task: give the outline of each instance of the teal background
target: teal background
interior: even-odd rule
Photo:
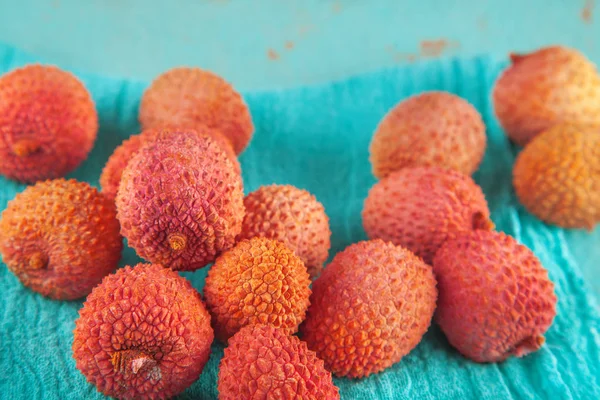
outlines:
[[[523,51],[553,43],[561,43],[581,49],[595,61],[600,62],[600,13],[595,0],[272,0],[0,0],[0,41],[8,42],[64,66],[112,76],[150,79],[167,68],[178,65],[196,65],[218,72],[243,90],[271,88],[323,82],[408,62],[414,57],[427,59],[432,56],[421,56],[421,41],[446,40],[450,45],[440,56],[490,54],[503,56],[509,51]],[[268,57],[269,48],[280,56],[276,61]],[[294,42],[293,50],[286,49],[286,42]]]
[[[370,173],[367,148],[372,133],[381,117],[399,100],[424,90],[447,90],[467,98],[480,110],[488,128],[488,152],[475,178],[485,191],[497,226],[531,248],[548,268],[559,298],[558,315],[547,335],[547,346],[532,356],[499,364],[477,365],[453,352],[435,324],[412,354],[385,372],[359,381],[336,379],[344,399],[462,399],[531,398],[600,399],[600,318],[594,292],[600,295],[600,227],[590,233],[547,226],[528,214],[517,202],[510,183],[511,166],[518,149],[507,141],[492,115],[489,94],[493,81],[506,63],[507,50],[529,50],[545,44],[562,43],[582,49],[595,62],[600,62],[600,21],[595,22],[593,2],[571,0],[393,1],[202,1],[182,0],[170,2],[132,0],[78,1],[0,0],[0,39],[27,51],[0,45],[0,73],[31,61],[53,63],[78,73],[92,93],[99,109],[101,130],[91,158],[70,176],[97,184],[100,170],[115,146],[139,128],[136,120],[139,98],[150,80],[168,67],[184,64],[203,66],[226,77],[245,93],[257,130],[251,146],[241,157],[246,192],[268,183],[290,183],[314,192],[330,215],[333,234],[331,255],[365,236],[359,219],[363,201],[374,180]],[[54,302],[27,290],[2,264],[0,278],[0,398],[100,398],[94,387],[86,383],[71,358],[72,328],[82,302]],[[215,343],[212,357],[201,377],[181,398],[216,399],[216,369],[223,347]],[[0,178],[0,210],[23,186]],[[206,270],[183,274],[201,291]],[[433,51],[422,41],[447,41],[444,51]],[[126,250],[121,265],[139,261],[131,250]],[[591,20],[582,18],[582,10],[591,9]]]

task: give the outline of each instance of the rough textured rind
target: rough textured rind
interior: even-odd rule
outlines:
[[[246,211],[240,238],[247,239],[258,236],[278,240],[284,243],[300,257],[306,266],[311,277],[317,277],[329,253],[331,232],[329,226],[329,219],[322,204],[310,192],[288,185],[271,185],[262,187],[246,196],[244,200]]]
[[[249,110],[240,94],[228,83],[222,78],[214,73],[197,68],[179,67],[170,70],[158,76],[144,94],[141,101],[139,115],[140,122],[144,129],[160,126],[169,125],[184,126],[199,129],[203,126],[217,129],[225,135],[231,142],[236,154],[240,154],[247,146],[252,136],[254,129]]]
[[[62,177],[76,168],[87,156],[93,146],[98,131],[98,118],[92,98],[82,83],[72,74],[52,66],[30,65],[11,71],[0,78],[0,173],[8,178],[29,183],[41,180]]]
[[[416,166],[434,166],[456,170],[470,176],[477,169],[483,157],[486,146],[485,126],[478,111],[464,99],[447,92],[425,92],[400,102],[384,117],[377,128],[370,145],[370,158],[373,168],[373,173],[377,178],[382,178],[399,169]]]
[[[169,398],[181,392],[197,380],[209,357],[214,334],[210,324],[210,317],[198,293],[189,282],[174,272],[159,265],[139,264],[134,267],[126,267],[107,277],[89,295],[80,312],[74,332],[73,355],[77,367],[98,390],[108,396],[126,399],[142,398],[153,399]]]
[[[354,244],[337,254],[313,285],[313,293],[306,320],[301,329],[303,338],[318,357],[324,360],[326,368],[336,375],[358,378],[382,371],[397,362],[418,344],[430,325],[435,308],[437,295],[436,282],[431,268],[407,249],[377,239]]]
[[[487,203],[481,189],[470,177],[452,170],[444,170],[434,167],[413,167],[400,170],[383,179],[372,187],[365,202],[362,214],[364,227],[369,239],[379,238],[407,248],[430,264],[439,247],[446,241],[461,232],[479,229],[489,230],[493,228]]]
[[[85,296],[108,274],[115,270],[121,256],[122,244],[114,203],[86,183],[71,180],[57,179],[38,183],[27,188],[13,199],[2,213],[0,224],[0,250],[4,262],[25,286],[50,298],[64,300],[76,299]]]
[[[305,343],[294,336],[288,336],[283,331],[267,325],[246,326],[230,339],[219,367],[218,384],[219,400],[246,400],[273,399],[290,400],[294,399],[317,400],[334,400],[340,398],[337,387],[333,383],[331,373],[325,370],[323,361],[317,358],[314,352],[308,349]]]
[[[242,180],[225,154],[211,138],[198,136],[195,132],[183,133],[160,140],[142,148],[131,160],[124,171],[116,200],[119,221],[121,225],[121,232],[139,256],[151,262],[161,264],[176,270],[193,270],[201,268],[214,261],[217,256],[234,245],[235,237],[240,233],[244,214]]]
[[[545,341],[543,335],[550,326],[556,313],[556,298],[553,284],[537,258],[531,251],[504,233],[491,231],[474,231],[460,236],[445,243],[436,255],[433,265],[438,282],[439,293],[438,306],[435,318],[452,345],[468,358],[478,362],[499,362],[511,356],[521,357],[539,349]]]
[[[569,125],[557,125],[534,138],[518,156],[513,171],[513,181],[516,193],[519,199],[529,212],[546,222],[569,228],[584,228],[591,230],[600,220],[600,128]]]
[[[516,54],[511,55],[512,65],[507,68],[498,79],[493,90],[493,100],[495,112],[507,135],[517,144],[524,145],[539,133],[560,123],[590,124],[600,127],[600,79],[595,66],[582,54],[574,49],[558,46],[552,46],[527,54],[520,55]]]
[[[220,256],[209,271],[206,279],[204,291],[207,306],[212,315],[216,337],[225,342],[241,328],[247,325],[268,324],[279,328],[288,335],[296,332],[300,323],[304,320],[310,297],[310,280],[306,268],[300,259],[282,243],[271,239],[255,237],[249,240],[242,240],[234,247]]]
[[[123,171],[131,159],[140,149],[140,148],[157,140],[167,138],[171,135],[176,135],[182,132],[197,132],[198,135],[211,137],[225,153],[234,166],[236,172],[241,175],[241,168],[239,162],[230,142],[221,134],[217,130],[204,127],[197,131],[190,129],[172,128],[148,129],[137,135],[133,135],[127,139],[119,146],[115,150],[108,160],[104,168],[100,177],[100,184],[104,195],[112,199],[116,198],[117,193]]]

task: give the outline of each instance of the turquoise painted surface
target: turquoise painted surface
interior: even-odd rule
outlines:
[[[340,1],[318,0],[183,0],[171,1],[149,0],[114,0],[92,1],[70,0],[0,0],[0,41],[11,43],[59,64],[105,75],[132,77],[148,80],[169,67],[183,64],[198,65],[218,72],[243,90],[298,85],[325,81],[407,62],[411,57],[421,54],[421,41],[445,40],[450,43],[445,51],[427,51],[441,56],[487,54],[503,55],[512,50],[528,50],[551,43],[562,43],[579,48],[600,63],[600,11],[593,6],[594,0],[352,0]],[[269,48],[278,54],[277,61],[268,57]],[[286,42],[293,43],[293,49],[286,49]]]
[[[493,56],[430,62],[417,66],[389,69],[319,86],[245,93],[256,127],[255,138],[241,158],[245,190],[250,191],[263,184],[288,183],[310,190],[322,201],[331,219],[332,237],[332,254],[365,237],[360,217],[363,201],[374,179],[370,172],[367,149],[373,129],[390,107],[407,96],[426,90],[446,90],[464,97],[479,109],[488,128],[488,151],[475,179],[482,187],[489,201],[493,219],[499,229],[511,234],[534,251],[548,270],[558,297],[557,317],[546,335],[546,345],[539,351],[523,359],[513,359],[497,364],[482,365],[468,361],[451,348],[437,326],[433,325],[417,348],[400,362],[383,372],[361,380],[335,379],[344,399],[600,399],[600,317],[597,302],[582,277],[581,267],[588,259],[599,260],[600,228],[591,233],[573,236],[582,252],[575,252],[567,231],[545,225],[525,211],[515,198],[511,184],[511,169],[517,150],[510,144],[492,116],[489,94],[492,83],[505,63]],[[102,398],[75,368],[71,354],[72,332],[81,302],[60,302],[48,300],[23,287],[4,265],[0,266],[0,395],[5,398],[63,399]],[[70,176],[97,184],[101,169],[114,147],[138,128],[136,120],[138,101],[148,82],[104,78],[96,75],[78,73],[92,93],[100,115],[99,139],[89,159]],[[181,395],[181,399],[215,399],[218,362],[223,353],[223,346],[215,342],[211,358],[199,380]],[[35,59],[0,45],[0,72]],[[24,186],[0,178],[0,210]],[[206,269],[185,275],[197,289],[202,290]],[[121,264],[131,264],[139,261],[131,250],[126,250]]]

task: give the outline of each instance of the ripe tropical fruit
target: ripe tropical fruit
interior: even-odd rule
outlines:
[[[238,242],[234,247],[220,256],[209,271],[205,283],[204,293],[208,309],[212,315],[216,337],[224,342],[246,325],[267,324],[275,326],[288,335],[296,332],[300,323],[304,320],[310,297],[310,280],[306,268],[298,256],[281,242],[265,238],[256,237]]]
[[[485,126],[478,111],[464,99],[450,93],[433,91],[420,94],[401,101],[384,117],[377,128],[370,145],[370,158],[375,176],[382,179],[393,172],[406,167],[423,166],[437,166],[447,169],[452,169],[470,175],[477,169],[484,155],[486,144]]]
[[[170,70],[157,77],[143,95],[140,106],[139,119],[141,124],[144,129],[167,125],[176,126],[181,126],[199,129],[203,126],[219,130],[224,136],[230,140],[236,154],[240,154],[247,146],[252,136],[254,129],[249,110],[242,97],[232,86],[219,76],[211,72],[196,68],[179,67]]]
[[[107,277],[90,294],[83,306],[76,321],[72,348],[76,366],[91,384],[105,395],[122,399],[146,398],[161,399],[170,398],[181,392],[197,380],[210,356],[210,347],[214,337],[209,315],[198,293],[187,280],[170,270],[159,265],[139,264],[134,267],[126,267]]]
[[[172,135],[177,135],[183,132],[187,132],[191,133],[196,132],[201,136],[207,136],[213,139],[225,153],[234,166],[237,173],[241,173],[241,168],[236,155],[229,141],[221,134],[217,130],[201,127],[198,131],[190,129],[172,128],[148,129],[137,135],[133,135],[127,139],[119,146],[115,150],[108,160],[104,168],[100,177],[100,184],[104,195],[112,199],[116,198],[117,193],[123,171],[133,156],[144,146],[160,139],[164,139]]]
[[[0,219],[0,250],[4,262],[25,286],[47,297],[62,300],[71,300],[86,296],[101,281],[103,277],[116,269],[121,256],[122,244],[114,203],[86,183],[61,179],[44,181],[28,187],[9,202]]]
[[[116,200],[118,218],[121,225],[121,232],[139,256],[151,262],[161,264],[176,270],[196,270],[215,260],[219,253],[233,246],[235,237],[240,233],[244,214],[242,181],[231,162],[212,138],[199,136],[192,131],[169,136],[141,148],[129,162],[123,173]]]
[[[372,187],[365,202],[362,214],[364,227],[369,239],[379,238],[407,248],[424,259],[425,263],[430,263],[439,247],[446,241],[461,232],[481,229],[486,230],[493,229],[493,224],[490,220],[490,213],[484,196],[480,188],[470,177],[452,170],[445,170],[435,167],[413,167],[400,170],[381,180]]]
[[[247,239],[258,236],[279,240],[296,253],[305,264],[312,278],[319,274],[329,254],[331,232],[329,226],[329,219],[322,204],[310,192],[288,185],[271,185],[262,187],[246,196],[244,200],[246,211],[240,237]]]
[[[290,336],[275,327],[266,325],[245,326],[230,339],[219,367],[218,384],[219,400],[281,399],[334,400],[340,398],[337,387],[333,383],[331,373],[326,370],[322,360],[318,359],[314,352],[308,349],[306,344],[295,336]]]
[[[473,231],[461,235],[445,243],[436,254],[433,265],[438,282],[439,294],[436,320],[452,345],[465,356],[477,362],[499,362],[511,356],[521,357],[538,350],[544,342],[543,334],[547,331],[556,313],[555,309],[557,300],[553,290],[553,285],[537,257],[527,248],[503,233],[492,231]]]
[[[406,249],[378,239],[354,244],[337,254],[313,285],[313,293],[306,321],[301,328],[302,334],[310,349],[315,351],[318,357],[324,360],[326,368],[336,375],[358,378],[382,371],[397,362],[417,345],[429,327],[435,309],[437,294],[436,283],[431,267]]]
[[[560,46],[553,46],[540,49],[528,54],[512,54],[510,58],[512,63],[502,74],[497,81],[493,90],[493,100],[495,112],[502,126],[510,138],[518,144],[525,145],[538,134],[560,123],[600,125],[600,79],[595,66],[582,54],[576,50]]]
[[[30,65],[9,72],[0,78],[0,174],[18,181],[30,183],[40,180],[62,177],[76,168],[85,159],[92,148],[97,134],[98,119],[93,100],[83,84],[73,75],[54,66]]]
[[[581,126],[562,124],[553,127],[535,137],[518,156],[513,169],[513,181],[516,193],[522,204],[534,215],[546,222],[569,228],[584,228],[591,230],[600,220],[600,127]]]

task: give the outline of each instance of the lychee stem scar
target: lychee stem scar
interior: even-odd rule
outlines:
[[[20,139],[13,144],[12,149],[14,154],[20,157],[26,157],[31,155],[37,152],[41,148],[40,144],[37,140],[31,139]]]
[[[186,246],[187,242],[187,238],[184,234],[178,233],[171,233],[173,234],[169,234],[167,239],[169,243],[169,245],[173,250],[178,251],[183,250]]]
[[[35,252],[30,256],[29,261],[29,268],[37,270],[42,269],[47,267],[48,263],[48,258],[44,253],[40,252]]]
[[[535,336],[530,336],[526,338],[514,346],[509,352],[514,355],[518,357],[522,357],[538,350],[541,348],[545,341],[544,337],[540,335]]]
[[[155,379],[160,379],[160,370],[157,361],[152,357],[138,350],[124,350],[115,352],[111,357],[111,361],[114,367],[114,371],[122,374],[126,376],[133,374],[136,374],[144,372],[148,372],[150,378]]]

